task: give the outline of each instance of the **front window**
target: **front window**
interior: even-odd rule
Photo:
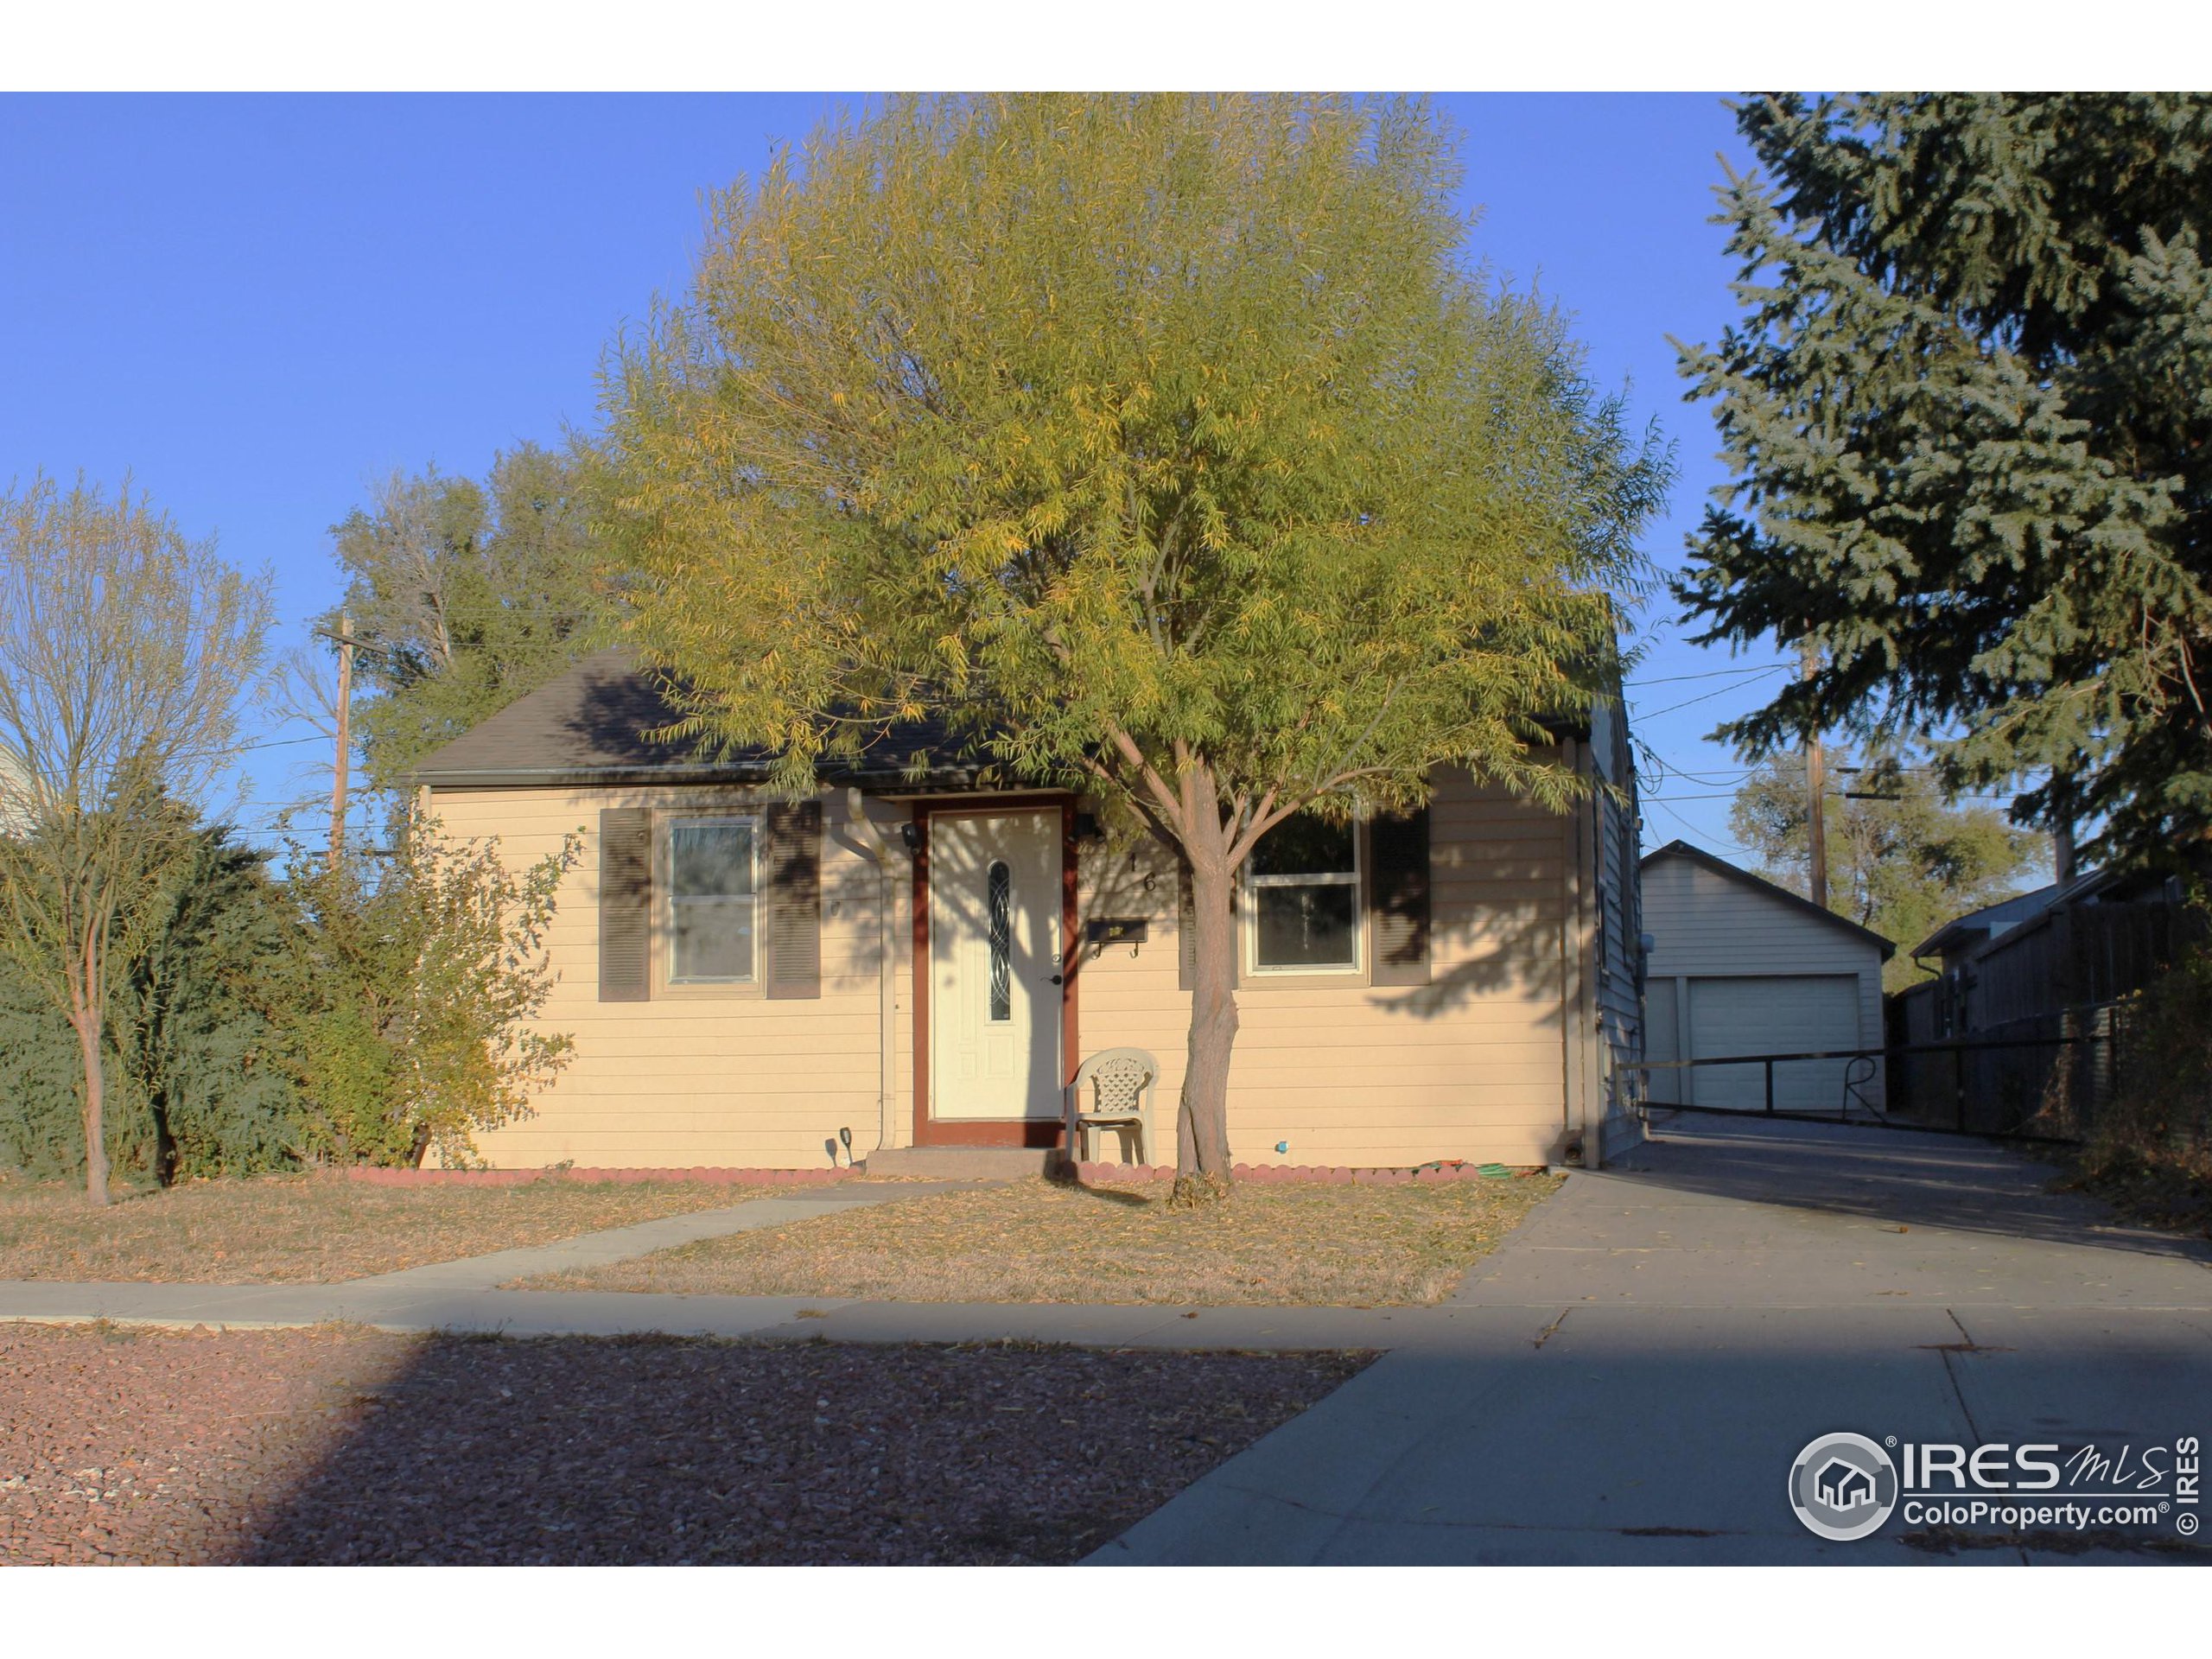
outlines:
[[[671,983],[723,983],[748,982],[754,977],[757,820],[741,818],[675,820],[669,832],[669,979]]]
[[[1358,964],[1358,876],[1355,827],[1301,816],[1290,818],[1268,833],[1253,851],[1247,881],[1252,897],[1253,965],[1260,971],[1328,971],[1356,969]]]

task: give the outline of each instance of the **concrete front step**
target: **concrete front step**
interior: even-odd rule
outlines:
[[[1049,1173],[1062,1157],[1058,1148],[1011,1148],[942,1147],[876,1149],[863,1160],[861,1179],[920,1177],[950,1180],[1020,1179]]]

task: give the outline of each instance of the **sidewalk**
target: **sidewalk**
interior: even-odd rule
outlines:
[[[377,1279],[334,1285],[226,1286],[0,1281],[0,1322],[114,1323],[251,1329],[349,1321],[396,1332],[489,1332],[515,1336],[664,1334],[677,1336],[802,1338],[866,1343],[1020,1340],[1100,1346],[1185,1349],[1387,1349],[1433,1336],[1465,1314],[1440,1308],[1221,1307],[1190,1312],[1157,1306],[874,1302],[824,1298],[682,1295],[611,1292],[513,1291],[464,1286],[391,1285]]]

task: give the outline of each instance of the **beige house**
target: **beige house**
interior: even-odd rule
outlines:
[[[792,804],[766,792],[760,756],[691,759],[642,737],[672,718],[649,681],[613,652],[588,659],[433,755],[416,773],[427,807],[452,835],[495,837],[518,863],[541,858],[581,829],[587,852],[562,889],[549,949],[558,979],[543,1021],[575,1037],[575,1061],[524,1120],[478,1140],[493,1166],[824,1167],[847,1135],[855,1155],[913,1147],[1053,1148],[1063,1141],[1067,1082],[1084,1058],[1117,1046],[1147,1050],[1160,1066],[1151,1122],[1122,1155],[1172,1164],[1189,999],[1178,865],[1153,843],[1111,844],[1081,798],[1045,791],[982,793],[927,729],[825,781],[818,798]],[[1607,711],[1558,740],[1559,761],[1617,788],[1559,815],[1444,772],[1423,814],[1336,830],[1294,820],[1263,842],[1240,899],[1239,1010],[1230,1109],[1232,1150],[1242,1163],[1400,1167],[1449,1159],[1516,1165],[1611,1156],[1642,1134],[1620,1065],[1640,1055],[1634,779],[1618,717]]]

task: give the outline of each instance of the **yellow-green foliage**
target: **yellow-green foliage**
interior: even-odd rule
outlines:
[[[1430,766],[1454,760],[1556,803],[1568,785],[1529,747],[1541,717],[1585,712],[1614,668],[1614,598],[1637,579],[1633,535],[1660,499],[1668,461],[1621,433],[1618,405],[1592,397],[1558,315],[1467,264],[1452,135],[1426,105],[1332,98],[1118,96],[901,99],[821,128],[802,149],[719,197],[691,292],[617,352],[606,372],[607,458],[622,507],[614,531],[642,576],[632,637],[683,677],[696,734],[777,745],[796,785],[823,754],[860,748],[888,721],[932,712],[983,733],[1005,771],[1144,803],[1142,774],[1210,779],[1233,837],[1261,798],[1335,812],[1419,798]]]
[[[542,949],[561,878],[580,855],[581,831],[566,837],[561,850],[519,874],[506,868],[492,841],[447,839],[432,820],[409,824],[391,859],[372,871],[350,860],[333,868],[293,848],[293,883],[303,913],[285,969],[268,988],[299,1086],[298,1153],[340,1162],[412,1163],[434,1147],[449,1164],[474,1160],[473,1135],[527,1114],[530,1091],[550,1082],[569,1061],[572,1038],[531,1025],[553,983]]]

